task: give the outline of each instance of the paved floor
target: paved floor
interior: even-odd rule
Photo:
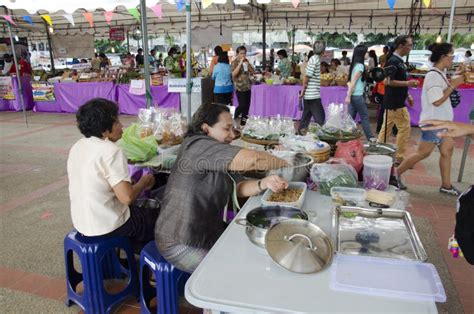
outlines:
[[[64,306],[65,288],[62,241],[65,234],[72,228],[69,212],[66,169],[65,165],[68,152],[73,143],[81,137],[75,126],[74,114],[47,114],[28,112],[30,127],[26,128],[21,114],[12,112],[0,112],[0,121],[0,224],[0,308],[6,313],[51,312],[78,312],[79,308],[75,306],[68,308]],[[438,189],[440,182],[437,161],[440,154],[436,151],[403,177],[409,188],[411,204],[409,208],[412,214],[429,218],[437,237],[432,240],[438,242],[443,253],[462,303],[465,313],[474,313],[474,268],[461,258],[454,260],[446,249],[448,239],[454,230],[455,198],[439,194]],[[465,189],[469,184],[474,182],[474,146],[471,145],[463,183],[454,183],[458,188]],[[115,312],[122,313],[139,313],[139,306],[134,300],[128,300],[119,306]],[[453,158],[453,178],[457,178],[463,139],[457,139],[455,154]],[[409,151],[416,149],[418,130],[413,128]],[[121,119],[125,126],[135,121],[136,117],[124,115]],[[181,307],[183,313],[198,313],[198,310],[188,307]]]

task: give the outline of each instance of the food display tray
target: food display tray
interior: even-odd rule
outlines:
[[[240,139],[243,141],[254,144],[261,145],[275,145],[279,143],[279,140],[268,140],[252,138],[244,135],[241,135]]]
[[[384,209],[369,209],[360,207],[344,206],[336,206],[333,218],[333,225],[335,232],[336,251],[341,254],[352,255],[359,255],[406,260],[427,261],[427,255],[413,224],[410,214],[405,210],[394,209],[390,208]]]

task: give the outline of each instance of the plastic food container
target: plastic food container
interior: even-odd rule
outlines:
[[[307,187],[306,183],[302,182],[289,182],[289,188],[294,188],[301,189],[303,190],[300,196],[297,201],[293,202],[272,202],[268,200],[273,193],[274,192],[269,189],[266,190],[262,197],[261,202],[263,206],[287,206],[294,207],[300,209],[301,209],[303,205]]]
[[[332,187],[330,191],[331,196],[333,199],[337,199],[339,197],[346,201],[352,201],[358,203],[366,201],[367,193],[364,189],[357,188],[343,187]]]
[[[369,189],[386,190],[389,184],[390,174],[393,161],[392,157],[381,155],[370,155],[364,157],[363,162],[364,166],[363,175],[363,180],[364,188]]]

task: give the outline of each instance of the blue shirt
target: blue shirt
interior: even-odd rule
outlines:
[[[215,80],[214,93],[229,93],[233,92],[233,88],[231,70],[231,66],[226,63],[217,63],[214,68],[212,74],[212,79]]]
[[[362,74],[356,82],[354,90],[352,96],[362,96],[364,92],[365,82],[362,81]],[[360,63],[356,63],[352,71],[351,78],[353,78],[357,72],[361,72],[361,75],[365,70],[364,65]]]

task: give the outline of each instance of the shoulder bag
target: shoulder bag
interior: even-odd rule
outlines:
[[[449,97],[450,99],[452,108],[455,108],[460,104],[461,100],[461,96],[459,92],[455,89],[453,89]],[[446,83],[447,83],[448,87],[451,86],[449,82],[447,80],[442,74],[435,70],[430,70],[427,72],[435,72],[442,76]]]

